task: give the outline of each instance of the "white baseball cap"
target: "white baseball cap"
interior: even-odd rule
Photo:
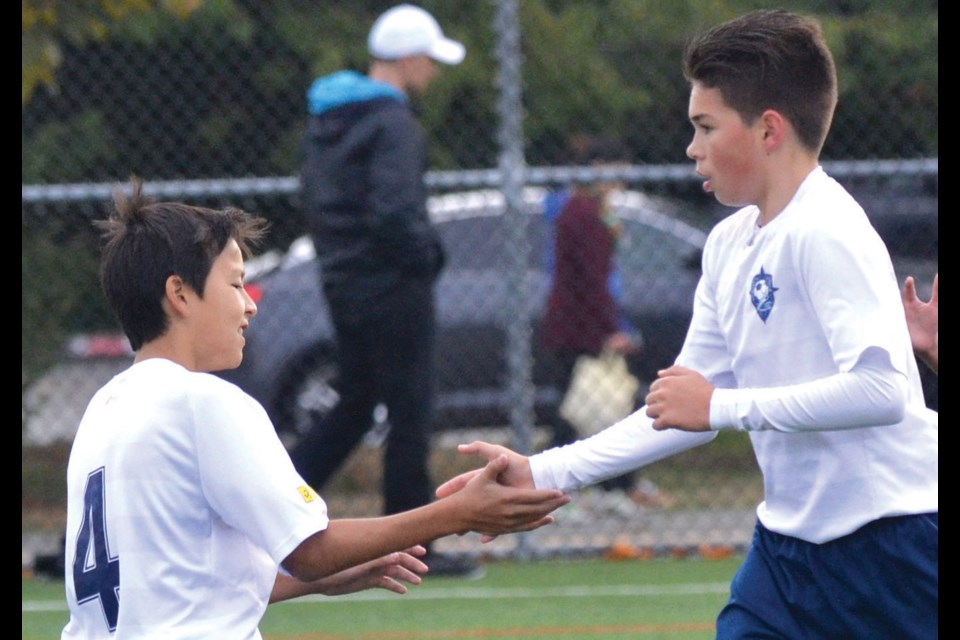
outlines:
[[[445,37],[435,18],[425,10],[409,4],[402,4],[388,10],[377,18],[370,32],[368,40],[368,48],[371,55],[378,59],[391,60],[409,56],[426,55],[439,62],[451,65],[459,64],[465,56],[465,48],[462,43]]]

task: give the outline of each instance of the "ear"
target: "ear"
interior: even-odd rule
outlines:
[[[164,302],[171,316],[185,316],[189,315],[190,307],[189,303],[191,290],[179,275],[170,275],[165,282],[165,291]]]
[[[772,153],[780,148],[789,132],[789,125],[786,119],[777,110],[767,109],[760,117],[760,127],[762,138],[762,143],[767,153]]]

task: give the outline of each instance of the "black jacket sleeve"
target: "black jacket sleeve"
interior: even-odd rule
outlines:
[[[427,162],[424,133],[408,109],[385,110],[381,115],[378,130],[373,140],[369,157],[368,210],[370,227],[375,239],[374,243],[383,253],[386,259],[400,267],[402,271],[419,275],[435,275],[443,267],[444,255],[438,234],[430,221],[426,205],[427,196],[424,179]]]

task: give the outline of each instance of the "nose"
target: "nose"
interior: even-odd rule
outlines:
[[[256,315],[258,311],[258,307],[250,295],[246,288],[243,288],[244,295],[245,301],[245,308],[244,312],[246,316],[252,317]]]
[[[697,159],[697,154],[695,144],[696,140],[696,136],[694,136],[689,144],[686,149],[686,154],[688,158],[695,160]]]

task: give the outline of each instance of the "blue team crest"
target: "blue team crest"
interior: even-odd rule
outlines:
[[[771,275],[765,273],[761,266],[760,273],[753,277],[750,292],[750,299],[758,314],[761,320],[765,322],[769,316],[775,303],[775,298],[774,293],[778,290],[773,284],[773,279]]]

